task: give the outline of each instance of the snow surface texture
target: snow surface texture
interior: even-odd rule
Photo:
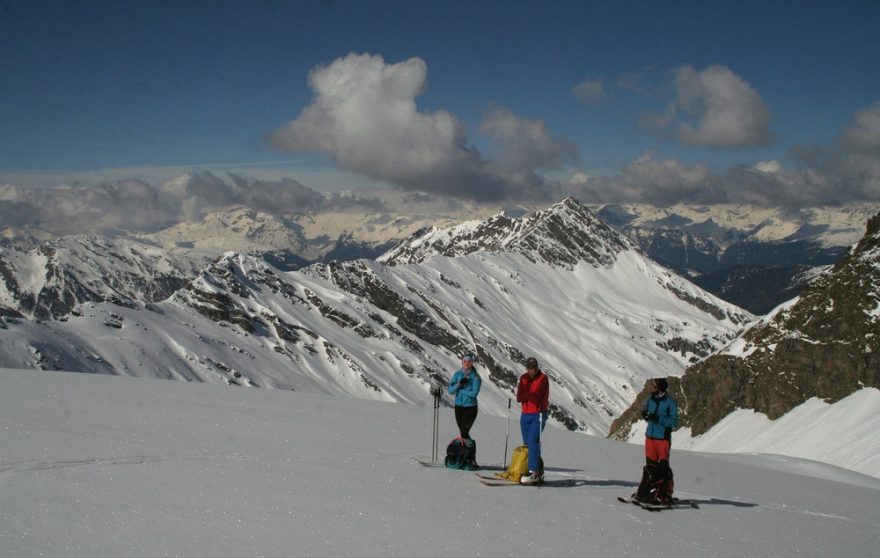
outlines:
[[[875,388],[865,388],[833,404],[826,403],[816,398],[812,398],[775,421],[771,421],[767,416],[749,409],[741,409],[727,416],[706,433],[696,439],[690,438],[688,430],[683,429],[673,434],[674,447],[713,452],[742,453],[772,453],[817,460],[874,476],[880,476],[880,391]]]
[[[761,556],[784,557],[875,557],[880,539],[880,480],[830,466],[796,459],[673,452],[677,494],[698,501],[700,508],[649,512],[615,500],[634,491],[644,459],[640,446],[548,428],[543,434],[548,483],[545,487],[484,487],[472,473],[420,467],[410,457],[430,457],[433,411],[430,399],[417,406],[303,393],[70,373],[0,370],[0,554],[7,556],[141,556],[384,557],[443,556],[465,552],[469,556],[640,556],[688,558]],[[481,465],[502,464],[506,419],[480,415],[473,430]],[[455,428],[451,410],[443,408],[440,423],[441,447],[454,436]],[[511,413],[510,449],[519,444],[516,410]]]

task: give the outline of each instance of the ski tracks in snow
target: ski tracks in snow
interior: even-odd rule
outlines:
[[[0,474],[20,472],[31,472],[50,471],[74,467],[132,465],[140,465],[176,461],[215,460],[221,459],[242,460],[260,458],[238,455],[199,454],[166,456],[156,455],[144,455],[97,457],[63,459],[55,460],[35,460],[12,462],[6,462],[0,461]]]

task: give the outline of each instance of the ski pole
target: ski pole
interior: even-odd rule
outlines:
[[[438,457],[439,427],[439,414],[441,393],[439,387],[435,387],[434,394],[434,413],[433,436],[432,458],[432,462],[436,462]]]
[[[509,432],[510,416],[511,402],[511,398],[508,398],[507,423],[507,431],[505,439],[504,455],[503,462],[503,468],[506,469],[506,456],[508,448]]]

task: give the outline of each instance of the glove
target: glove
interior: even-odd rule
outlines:
[[[467,378],[462,378],[459,382],[459,387],[463,387],[467,385],[469,383],[469,379]]]
[[[645,419],[648,421],[657,421],[659,420],[659,416],[657,414],[653,413],[646,413]]]
[[[645,409],[643,409],[641,413],[641,418],[647,420],[649,415],[648,411]]]

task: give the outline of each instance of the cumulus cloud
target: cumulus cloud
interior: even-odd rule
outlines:
[[[493,105],[484,115],[481,132],[492,139],[495,147],[491,154],[492,158],[508,168],[524,171],[561,168],[568,163],[576,163],[579,158],[579,151],[576,144],[564,138],[552,136],[544,121],[528,119],[514,115],[508,108]]]
[[[707,165],[699,164],[685,164],[675,159],[657,160],[654,153],[648,152],[623,167],[621,174],[611,177],[589,177],[580,172],[568,183],[573,193],[583,201],[599,203],[622,202],[636,202],[663,205],[672,200],[686,200],[695,201],[712,195],[706,189],[712,173]]]
[[[699,72],[689,66],[683,66],[674,72],[675,99],[668,106],[665,112],[646,116],[641,120],[644,126],[670,131],[675,139],[684,144],[719,149],[752,147],[766,145],[774,141],[770,127],[772,114],[761,97],[749,83],[725,66],[713,65]]]
[[[600,100],[604,97],[604,81],[600,79],[588,79],[576,85],[572,91],[576,98],[583,104],[588,104],[596,102]]]
[[[330,154],[339,167],[390,183],[401,188],[487,201],[511,197],[543,197],[543,182],[531,169],[507,168],[489,159],[468,144],[465,128],[455,116],[443,110],[428,113],[417,110],[416,99],[427,88],[427,65],[422,59],[414,58],[395,64],[386,64],[381,55],[351,54],[310,71],[308,82],[315,95],[311,104],[302,110],[297,118],[269,134],[267,138],[272,146],[282,151],[310,151]],[[516,147],[510,142],[499,150],[505,154]],[[546,161],[546,152],[538,159]]]
[[[845,149],[853,153],[869,156],[880,157],[880,100],[868,107],[857,112],[854,117],[855,125],[845,127],[841,133],[841,142]]]
[[[800,145],[793,148],[791,154],[802,166],[802,174],[810,179],[811,188],[807,191],[831,199],[836,203],[845,203],[853,201],[880,201],[880,100],[870,106],[856,112],[854,116],[854,125],[845,126],[834,143],[827,145]]]

